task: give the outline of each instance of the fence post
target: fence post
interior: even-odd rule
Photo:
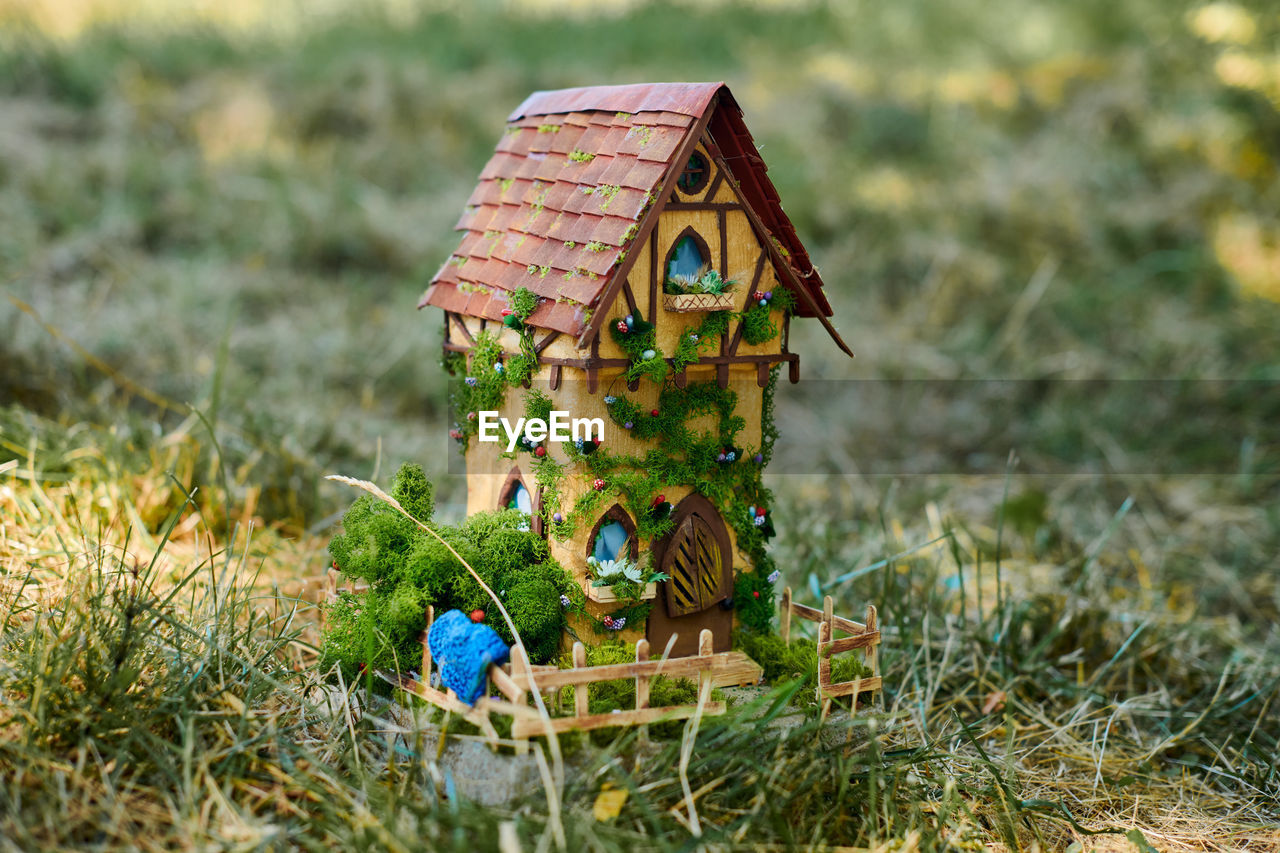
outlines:
[[[586,683],[574,685],[575,703],[574,715],[580,718],[588,716],[589,710],[588,686]],[[572,653],[573,669],[582,669],[586,668],[586,657],[584,645],[580,641],[574,643]]]
[[[866,665],[871,671],[873,677],[879,675],[878,662],[878,649],[879,641],[867,647],[864,658]],[[865,615],[865,622],[868,632],[878,632],[877,610],[874,605],[869,604],[866,608]]]
[[[523,651],[521,646],[517,645],[511,649],[511,669],[513,675],[527,673],[532,669],[527,666],[527,658]],[[514,751],[516,755],[525,755],[529,749],[528,737],[515,735],[516,727],[513,719],[513,739],[515,740]],[[520,690],[512,700],[513,704],[523,707],[526,706],[526,701],[528,694],[528,690]]]
[[[635,680],[636,702],[636,709],[641,710],[649,707],[650,684],[650,676],[637,673]],[[648,639],[639,639],[636,644],[636,663],[643,663],[650,659]],[[638,739],[641,744],[648,744],[648,725],[644,724],[639,727]]]
[[[428,635],[434,620],[434,606],[429,604],[426,608],[426,625],[420,636],[422,648],[422,666],[419,678],[420,682],[429,687],[431,686],[431,674],[432,657],[428,641]]]
[[[709,668],[699,672],[699,703],[704,704],[709,700],[713,682],[713,671]],[[699,657],[709,657],[713,655],[713,635],[711,629],[702,629],[699,634],[698,653]]]
[[[821,705],[820,724],[825,723],[830,711],[832,700],[823,689],[831,685],[831,664],[829,654],[826,646],[832,638],[832,625],[829,615],[818,624],[818,639],[816,647],[817,659],[817,675],[816,698]],[[829,608],[831,600],[828,595],[823,608]]]
[[[789,636],[791,627],[792,609],[792,589],[788,586],[784,588],[782,596],[780,622],[781,636],[785,644],[789,646]]]

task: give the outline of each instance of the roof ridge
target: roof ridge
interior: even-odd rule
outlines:
[[[654,83],[578,87],[533,92],[509,115],[507,121],[513,122],[525,117],[576,112],[621,112],[634,113],[650,111],[667,112],[699,118],[722,89],[728,91],[724,81],[695,83],[688,82]]]

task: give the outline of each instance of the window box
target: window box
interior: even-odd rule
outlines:
[[[726,293],[717,294],[703,293],[686,293],[682,294],[663,294],[664,307],[667,311],[681,313],[718,311],[731,310],[733,306],[732,294]]]
[[[588,581],[584,588],[588,599],[597,603],[613,603],[619,600],[610,586],[594,586]],[[649,600],[657,597],[657,582],[650,582],[644,588],[639,600]]]

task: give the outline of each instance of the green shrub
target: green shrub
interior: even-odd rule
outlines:
[[[510,644],[514,638],[488,594],[444,544],[382,502],[362,494],[344,516],[344,530],[330,541],[330,552],[342,573],[369,581],[369,591],[356,595],[344,594],[328,608],[328,622],[321,649],[325,666],[339,665],[348,678],[366,669],[414,669],[421,654],[419,637],[425,626],[425,607],[433,604],[438,614],[451,609],[485,611],[485,621]],[[476,514],[457,527],[439,526],[437,531],[475,570],[508,609],[535,663],[545,663],[556,658],[566,620],[559,596],[579,593],[571,576],[551,558],[545,541],[527,529],[527,517],[515,510]],[[417,465],[404,465],[397,474],[391,494],[419,519],[429,522],[433,508],[431,485]]]
[[[559,649],[561,633],[564,622],[564,615],[557,588],[545,578],[533,577],[516,584],[508,593],[504,603],[521,636],[525,638],[527,649],[532,660],[543,661],[554,659]],[[497,624],[498,631],[508,643],[512,641],[504,624]]]

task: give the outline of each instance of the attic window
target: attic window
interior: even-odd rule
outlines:
[[[709,164],[704,156],[696,151],[691,154],[690,158],[677,182],[677,186],[682,193],[689,194],[696,193],[706,186],[710,172]]]

